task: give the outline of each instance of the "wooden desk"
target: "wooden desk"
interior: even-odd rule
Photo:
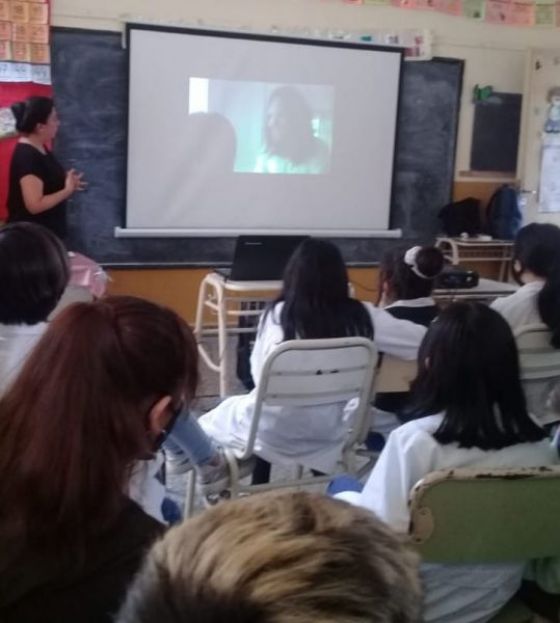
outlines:
[[[228,365],[228,337],[243,334],[255,334],[255,326],[239,327],[239,318],[257,318],[262,312],[262,305],[252,309],[248,308],[250,303],[265,303],[273,299],[281,289],[282,281],[249,282],[231,281],[216,272],[206,275],[201,284],[198,297],[196,317],[194,330],[201,358],[208,367],[219,374],[219,393],[222,398],[227,396],[230,385]],[[480,279],[478,286],[470,289],[460,289],[438,290],[434,291],[434,298],[443,304],[463,300],[476,300],[488,302],[500,296],[506,296],[516,291],[515,285],[487,279]],[[218,336],[218,350],[217,357],[213,359],[203,338]],[[353,290],[350,285],[351,295]]]
[[[500,281],[505,282],[508,278],[509,267],[512,257],[513,244],[511,241],[497,240],[484,241],[476,239],[450,238],[441,237],[437,238],[435,246],[440,249],[446,258],[455,266],[459,265],[463,262],[473,263],[478,262],[490,262],[499,263],[499,277]]]
[[[499,297],[508,296],[512,294],[518,289],[518,285],[487,279],[481,278],[477,286],[473,288],[465,289],[436,289],[433,294],[435,300],[441,303],[449,303],[459,301],[474,300],[488,303]]]
[[[209,274],[203,279],[199,291],[194,332],[197,340],[200,356],[209,368],[219,374],[219,392],[221,397],[228,396],[229,382],[227,363],[227,354],[228,336],[255,333],[255,327],[239,327],[238,322],[241,317],[252,317],[259,316],[262,312],[262,308],[248,309],[246,304],[265,302],[274,298],[280,290],[282,285],[282,281],[269,281],[249,282],[232,281],[215,272]],[[217,359],[213,359],[203,341],[205,336],[218,336],[218,352]]]

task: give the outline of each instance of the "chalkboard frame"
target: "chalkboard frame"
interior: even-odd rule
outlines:
[[[54,149],[63,164],[86,170],[91,164],[97,173],[108,173],[108,178],[91,179],[90,192],[76,196],[74,207],[70,210],[69,247],[97,259],[103,266],[120,268],[165,268],[227,266],[231,261],[236,237],[145,239],[119,239],[114,237],[114,227],[119,225],[124,209],[124,179],[122,162],[126,156],[126,144],[120,153],[109,152],[105,140],[116,132],[122,137],[128,88],[124,85],[128,68],[121,32],[55,27],[53,31],[53,77],[57,107],[61,113],[62,126]],[[402,227],[404,235],[400,241],[374,238],[329,238],[339,245],[347,263],[352,266],[371,266],[376,264],[385,250],[396,244],[409,246],[433,240],[438,231],[437,210],[451,199],[452,194],[464,64],[464,60],[435,57],[432,61],[407,61],[401,74],[401,82],[394,173],[401,175],[400,181],[392,186],[398,195],[392,206],[390,228]],[[431,140],[432,130],[442,111],[446,117],[441,152],[424,158],[424,152],[410,157],[408,146],[418,135],[416,125],[421,124],[420,140]],[[418,110],[410,101],[403,105],[411,96],[425,98],[431,117],[418,120]],[[94,82],[114,73],[113,85],[124,91],[120,96],[111,91],[109,102],[106,82]],[[109,167],[99,169],[97,165],[105,156],[110,158]],[[95,118],[87,125],[88,116],[100,113],[101,120]],[[398,148],[402,130],[405,152]],[[433,94],[438,85],[445,85],[435,99]],[[442,109],[442,92],[446,102]],[[401,123],[404,110],[406,122]]]

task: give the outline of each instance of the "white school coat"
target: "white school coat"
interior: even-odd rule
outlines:
[[[443,415],[439,414],[408,422],[392,432],[361,494],[337,496],[369,509],[399,533],[408,533],[410,515],[407,503],[410,491],[418,481],[431,472],[442,469],[465,467],[499,468],[534,467],[559,463],[558,453],[549,440],[520,444],[499,450],[488,450],[459,448],[457,444],[440,445],[432,436],[441,423]],[[524,564],[459,565],[421,564],[421,575],[424,591],[424,622],[429,623],[482,623],[490,619],[515,593],[521,582]]]
[[[334,469],[345,439],[346,423],[352,412],[344,409],[346,403],[337,403],[330,405],[290,408],[265,405],[262,411],[254,449],[258,456],[272,463],[291,464],[296,461],[308,467],[327,472]],[[225,446],[243,446],[248,436],[256,395],[256,389],[246,395],[230,397],[200,418],[199,422],[206,433]],[[372,317],[376,345],[380,351],[388,352],[405,359],[414,359],[420,342],[425,333],[425,328],[407,321],[397,320],[384,311],[366,303],[367,309]],[[278,303],[260,324],[255,344],[251,356],[251,370],[254,382],[258,385],[265,359],[284,339],[282,328],[280,324],[280,313],[283,303]]]
[[[498,297],[491,305],[492,308],[500,313],[506,320],[513,330],[516,330],[523,326],[530,324],[537,324],[542,322],[538,309],[537,302],[538,295],[544,286],[544,280],[537,280],[523,285],[514,293],[506,297]]]
[[[26,325],[22,324],[14,325],[8,325],[0,324],[0,395],[6,390],[8,386],[15,378],[20,369],[23,365],[27,356],[43,334],[47,327],[47,323],[42,322],[32,325]]]
[[[512,295],[496,299],[490,306],[502,315],[511,327],[514,332],[526,325],[543,323],[538,308],[538,296],[544,285],[544,280],[537,280],[524,285]],[[527,402],[528,409],[541,426],[560,421],[560,414],[550,401],[551,394],[559,385],[558,378],[542,381],[524,381],[523,386]]]

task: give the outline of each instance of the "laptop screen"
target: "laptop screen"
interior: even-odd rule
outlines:
[[[295,250],[309,236],[241,236],[237,239],[231,271],[228,278],[235,281],[278,281],[282,279],[285,266]]]

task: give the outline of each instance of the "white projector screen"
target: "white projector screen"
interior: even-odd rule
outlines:
[[[128,25],[128,37],[130,69],[126,225],[120,235],[237,235],[243,233],[300,233],[337,236],[366,236],[388,231],[402,56],[401,50],[340,43],[192,30],[183,31]]]

